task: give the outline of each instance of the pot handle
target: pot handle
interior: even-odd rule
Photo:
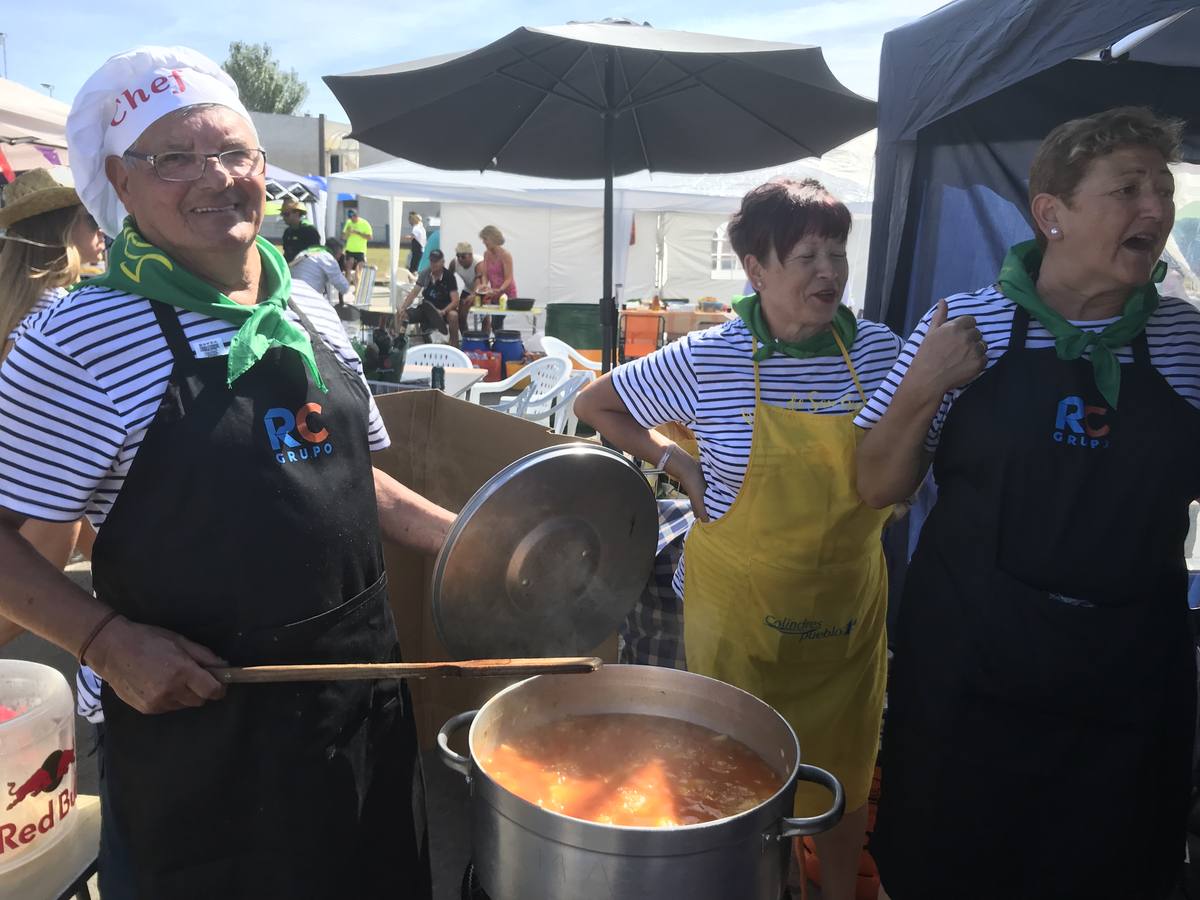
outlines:
[[[470,781],[471,775],[471,766],[470,759],[452,750],[449,746],[450,736],[473,721],[479,710],[471,710],[451,717],[439,730],[437,739],[443,763],[450,769],[457,771]]]
[[[818,784],[824,787],[833,794],[833,804],[827,812],[816,816],[799,818],[784,817],[781,821],[780,839],[816,834],[829,830],[840,821],[845,811],[845,799],[843,787],[838,779],[830,773],[816,766],[801,764],[797,765],[797,780]]]

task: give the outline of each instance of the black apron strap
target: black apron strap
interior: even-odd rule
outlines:
[[[1030,318],[1028,311],[1023,307],[1018,305],[1014,312],[1009,341],[1009,351],[1024,349]]]
[[[153,300],[149,300],[150,305],[169,348],[177,363],[191,362],[196,358],[191,350],[182,327],[179,321],[177,308],[167,303]]]
[[[1132,340],[1131,345],[1134,363],[1139,366],[1152,368],[1152,363],[1145,328]]]

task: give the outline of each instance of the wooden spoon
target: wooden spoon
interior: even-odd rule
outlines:
[[[594,657],[565,657],[561,658],[495,659],[411,663],[288,665],[242,667],[214,667],[207,670],[223,683],[257,683],[418,678],[434,676],[461,677],[488,676],[521,677],[545,674],[573,674],[595,672],[602,664],[602,660]]]

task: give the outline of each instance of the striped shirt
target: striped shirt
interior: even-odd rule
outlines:
[[[85,514],[99,532],[160,403],[173,367],[172,357],[147,299],[105,287],[85,285],[26,321],[19,340],[0,370],[0,506],[33,518],[67,523]],[[302,282],[294,282],[292,298],[336,355],[349,368],[362,377],[361,363],[332,307]],[[226,348],[237,328],[231,323],[183,310],[180,315],[186,338],[194,347],[219,339]],[[94,723],[104,719],[99,699],[101,679],[86,666],[77,675],[77,712]],[[371,450],[388,447],[388,436],[372,399],[368,425]],[[289,319],[299,321],[289,308]]]
[[[750,455],[755,394],[752,353],[757,345],[743,320],[735,319],[714,328],[691,334],[650,355],[615,369],[611,383],[636,422],[649,429],[673,421],[687,426],[696,435],[706,487],[704,501],[710,520],[722,517],[732,505],[742,485]],[[842,356],[801,359],[776,354],[759,364],[761,395],[765,404],[819,414],[854,414],[863,402]],[[869,396],[894,366],[902,341],[884,325],[861,320],[849,356],[864,390]],[[674,581],[675,590],[682,596],[684,561],[679,564]]]
[[[1185,300],[1165,296],[1146,324],[1145,331],[1152,364],[1174,390],[1195,407],[1200,408],[1200,311]],[[987,348],[987,368],[993,366],[1007,351],[1016,305],[994,285],[974,292],[955,295],[947,298],[949,320],[966,315],[974,316]],[[932,308],[922,318],[906,343],[894,367],[855,419],[855,425],[868,429],[881,419],[925,336],[933,313]],[[955,400],[970,388],[969,384],[946,394],[931,423],[925,439],[925,450],[936,451],[944,422]],[[1052,349],[1055,338],[1035,319],[1030,319],[1025,344],[1028,349]],[[1119,318],[1112,317],[1100,320],[1072,322],[1083,330],[1096,333]],[[1116,354],[1122,365],[1133,361],[1131,347],[1119,348]]]
[[[0,506],[33,518],[66,522],[86,514],[98,532],[118,494],[147,429],[156,414],[174,363],[147,299],[101,286],[83,286],[42,314],[27,329],[0,371]],[[361,376],[361,363],[332,307],[302,282],[295,282],[292,297],[344,365]],[[218,342],[226,348],[237,326],[193,312],[180,311],[180,322],[193,349]],[[371,450],[388,447],[388,437],[372,400],[368,424]]]
[[[67,289],[60,287],[47,289],[40,295],[28,313],[17,324],[8,337],[8,340],[15,342],[30,326],[40,313],[48,309],[56,302],[67,295]]]
[[[307,283],[319,294],[328,299],[330,286],[340,295],[349,292],[350,286],[334,256],[323,250],[305,250],[296,256],[290,264],[291,278]]]

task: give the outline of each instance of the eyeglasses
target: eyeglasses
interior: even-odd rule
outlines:
[[[206,173],[209,160],[215,159],[229,176],[235,178],[254,176],[265,170],[266,151],[260,148],[228,150],[217,154],[208,154],[174,151],[157,154],[144,154],[129,150],[124,155],[150,163],[159,179],[170,182],[189,182],[201,179]]]
[[[456,253],[456,258],[463,259],[468,258],[472,256],[472,253]]]

